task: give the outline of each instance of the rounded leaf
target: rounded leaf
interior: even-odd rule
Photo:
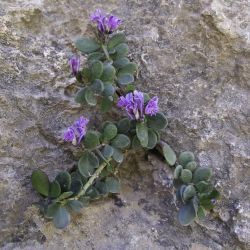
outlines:
[[[194,161],[190,161],[192,162],[188,162],[185,166],[185,169],[189,169],[190,171],[194,172],[197,167],[197,163]]]
[[[155,115],[153,116],[147,116],[147,123],[149,127],[154,129],[157,130],[163,129],[166,128],[166,127],[168,123],[167,119],[163,113],[160,112]]]
[[[90,87],[86,87],[85,89],[84,87],[84,98],[88,105],[89,104],[91,106],[95,106],[97,104],[97,100],[95,95],[93,91],[92,91]]]
[[[199,168],[195,170],[193,178],[193,181],[196,183],[200,181],[206,181],[210,179],[212,175],[212,169],[207,167],[201,167],[203,168]]]
[[[53,198],[57,198],[61,193],[61,188],[59,183],[57,183],[59,182],[55,180],[55,182],[54,180],[51,184],[50,182],[49,196]]]
[[[123,154],[121,150],[116,148],[113,148],[113,153],[112,157],[114,160],[115,161],[118,163],[121,163],[122,162],[124,157],[123,158]]]
[[[119,33],[115,34],[109,39],[107,47],[109,49],[111,49],[115,47],[119,44],[124,42],[125,40],[125,35],[122,33]]]
[[[59,184],[61,188],[61,191],[64,192],[68,191],[71,185],[71,178],[70,174],[66,171],[63,171],[61,172],[57,175],[55,179]]]
[[[115,89],[113,85],[111,84],[109,84],[105,86],[103,91],[103,95],[107,97],[108,96],[113,96],[115,92]]]
[[[60,204],[58,203],[53,203],[49,205],[48,206],[46,210],[45,216],[48,218],[53,218],[55,215],[60,206]]]
[[[212,191],[213,188],[212,184],[205,181],[201,181],[195,184],[195,185],[199,193],[207,193],[211,191]]]
[[[112,123],[108,123],[104,128],[103,132],[103,136],[105,139],[106,140],[110,140],[114,138],[117,134],[117,129],[116,125]]]
[[[68,198],[73,195],[73,192],[72,191],[68,191],[63,193],[58,197],[58,200],[63,200]]]
[[[90,176],[94,173],[96,167],[97,168],[99,165],[99,161],[95,154],[91,152],[85,151],[82,156],[79,160],[78,165],[79,172],[85,177],[89,177]]]
[[[70,191],[73,192],[74,195],[77,195],[81,190],[83,186],[81,180],[74,179],[71,184]]]
[[[138,135],[135,135],[132,140],[132,148],[136,150],[140,149],[141,148],[141,144],[137,136]]]
[[[128,63],[119,70],[118,75],[123,74],[129,74],[133,75],[137,72],[138,68],[137,64],[133,63]]]
[[[86,133],[84,140],[84,144],[85,148],[89,149],[93,149],[97,147],[100,143],[99,139],[99,135],[96,131],[90,130]]]
[[[111,158],[114,152],[114,148],[113,147],[109,145],[105,145],[103,149],[102,150],[102,154],[107,160],[108,158],[109,160],[110,156]]]
[[[155,132],[151,129],[149,129],[148,132],[148,143],[147,148],[150,149],[156,148],[155,147],[157,143],[157,136]]]
[[[118,69],[122,68],[128,64],[130,63],[129,59],[125,57],[121,58],[120,58],[114,61],[113,65]]]
[[[161,143],[162,147],[162,149],[163,155],[167,163],[171,166],[173,166],[175,164],[176,160],[176,155],[172,148],[166,143]]]
[[[90,54],[89,54],[88,58],[88,62],[96,61],[97,60],[101,60],[104,56],[105,55],[101,52],[94,52]]]
[[[194,220],[196,216],[196,213],[194,208],[192,202],[190,202],[184,205],[184,206],[180,208],[178,215],[178,219],[181,225],[186,226],[190,225]]]
[[[196,193],[196,191],[193,185],[188,185],[185,189],[182,196],[184,201],[186,201],[192,198]]]
[[[99,61],[94,61],[91,65],[91,78],[94,79],[99,79],[101,76],[103,72],[103,63]]]
[[[192,162],[190,161],[194,161],[194,155],[193,153],[189,151],[184,151],[186,152],[182,152],[179,157],[179,163],[183,166],[185,167],[187,163]]]
[[[115,68],[111,65],[109,64],[108,64],[104,65],[104,66],[102,75],[100,79],[104,82],[113,82],[116,72]]]
[[[127,54],[129,50],[129,48],[127,44],[126,43],[122,43],[118,45],[115,47],[116,55],[116,57],[117,59],[123,57],[125,57]]]
[[[127,133],[130,129],[130,120],[128,118],[124,118],[120,120],[117,125],[118,131],[119,133],[123,133],[123,134]]]
[[[65,207],[60,206],[57,210],[53,218],[53,223],[56,228],[61,229],[65,228],[69,223],[70,221],[70,215],[68,211],[67,211]]]
[[[187,169],[183,169],[181,172],[181,180],[185,183],[190,183],[192,179],[192,172],[191,171]]]
[[[106,185],[107,191],[111,193],[119,193],[120,191],[120,185],[119,181],[115,178],[111,177],[107,177],[105,181]]]
[[[104,85],[102,81],[98,79],[95,79],[91,85],[90,87],[93,92],[97,94],[101,94],[102,93],[104,89]]]
[[[147,147],[148,143],[148,128],[145,123],[141,122],[136,124],[136,134],[140,142],[143,147]]]
[[[121,149],[128,147],[130,145],[130,141],[129,137],[123,134],[119,134],[111,141],[111,145],[114,147]]]
[[[82,204],[83,203],[77,200],[69,200],[67,203],[68,206],[75,212],[80,213],[82,208],[85,206]]]
[[[121,85],[126,85],[130,84],[134,82],[134,76],[128,73],[123,73],[125,74],[119,74],[117,80],[117,82]]]
[[[181,165],[179,165],[175,168],[174,173],[174,178],[177,179],[180,177],[181,173],[181,172],[183,168]]]
[[[99,49],[100,48],[100,44],[95,40],[91,38],[80,38],[75,41],[75,45],[77,49],[84,53],[90,53],[95,51]]]
[[[49,194],[49,189],[50,185],[48,177],[43,171],[39,170],[34,170],[36,171],[33,171],[31,178],[33,188],[39,193],[45,196],[48,196]]]

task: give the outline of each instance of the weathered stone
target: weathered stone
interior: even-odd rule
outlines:
[[[180,1],[164,0],[144,1],[140,0],[120,1],[90,1],[2,0],[0,4],[0,126],[0,226],[1,230],[0,241],[3,249],[187,249],[198,245],[213,249],[247,249],[250,242],[249,228],[250,136],[249,124],[250,34],[249,20],[250,6],[249,1],[199,0]],[[185,150],[194,151],[201,165],[213,167],[217,185],[222,194],[222,199],[218,204],[217,210],[223,221],[212,216],[190,227],[181,227],[176,220],[177,209],[172,186],[172,176],[162,163],[153,156],[149,157],[150,162],[145,161],[143,156],[129,156],[128,162],[121,168],[122,190],[119,200],[108,199],[94,203],[83,211],[82,215],[74,217],[71,225],[62,232],[53,228],[50,222],[46,221],[31,204],[39,199],[31,188],[30,177],[32,170],[39,168],[53,176],[60,170],[70,168],[78,157],[74,147],[62,142],[61,135],[64,129],[82,113],[94,120],[100,120],[100,114],[87,107],[82,108],[74,102],[76,87],[68,72],[67,59],[74,50],[72,41],[81,34],[89,35],[91,30],[88,20],[89,13],[98,7],[111,11],[125,20],[124,29],[128,37],[132,59],[140,65],[138,88],[159,96],[161,108],[168,116],[170,123],[164,134],[164,138],[178,153]]]

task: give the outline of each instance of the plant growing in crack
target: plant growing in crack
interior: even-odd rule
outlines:
[[[151,97],[146,93],[136,90],[134,85],[135,75],[138,70],[137,64],[131,62],[127,56],[129,50],[124,33],[114,33],[122,22],[118,17],[96,10],[91,16],[91,20],[96,26],[95,38],[79,38],[75,43],[76,48],[83,54],[87,56],[87,63],[81,70],[80,65],[80,58],[76,55],[70,58],[69,62],[72,74],[82,86],[75,96],[76,102],[93,106],[99,105],[102,112],[107,112],[114,106],[125,111],[127,116],[115,122],[105,121],[99,131],[88,128],[89,120],[82,116],[71,126],[65,131],[64,140],[76,146],[83,146],[83,151],[76,167],[68,171],[61,171],[52,182],[42,170],[35,170],[31,177],[33,188],[44,198],[40,206],[41,210],[47,218],[52,219],[56,228],[63,229],[70,223],[70,212],[79,212],[92,200],[107,196],[111,193],[120,193],[120,181],[117,177],[118,168],[125,158],[124,154],[128,151],[141,149],[148,150],[155,149],[162,154],[169,166],[174,166],[176,162],[176,155],[172,148],[160,138],[160,131],[166,128],[168,122],[164,114],[159,111],[157,96]],[[209,182],[211,175],[211,170],[200,168],[196,169],[193,154],[185,152],[180,155],[179,160],[180,165],[176,167],[174,173],[175,179],[185,183],[178,188],[177,196],[186,204],[180,209],[178,218],[182,225],[189,225],[195,218],[200,216],[204,207],[209,209],[213,207],[205,204],[206,202],[218,198],[218,193]]]

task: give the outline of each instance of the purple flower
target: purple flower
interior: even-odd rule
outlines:
[[[87,127],[87,125],[89,121],[88,119],[82,116],[78,119],[80,120],[75,121],[75,123],[66,130],[64,134],[64,140],[68,142],[72,142],[73,146],[74,145],[80,144],[80,143],[82,139],[86,133]]]
[[[126,96],[121,96],[118,101],[117,106],[121,108],[126,110],[128,117],[133,120],[143,120],[146,114],[147,115],[152,116],[156,114],[158,111],[158,97],[156,97],[156,96],[149,100],[145,108],[144,100],[144,96],[143,93],[135,90],[136,91],[126,94]]]
[[[158,97],[157,96],[153,97],[152,99],[150,99],[145,108],[145,114],[152,116],[157,114],[159,110],[158,105]]]
[[[71,72],[75,77],[76,75],[79,71],[80,65],[80,58],[77,56],[72,56],[69,60],[69,64],[71,69]]]
[[[111,15],[105,13],[99,9],[98,9],[90,15],[90,17],[91,21],[97,23],[97,27],[100,32],[103,33],[110,34],[115,31],[122,22],[118,17]]]

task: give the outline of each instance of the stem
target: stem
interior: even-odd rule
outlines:
[[[98,178],[104,168],[105,168],[108,162],[109,165],[109,161],[112,159],[108,159],[107,163],[105,162],[101,164],[95,172],[90,178],[87,182],[83,187],[81,191],[78,194],[78,195],[73,198],[67,200],[77,200],[82,196],[84,195],[87,190],[93,183],[96,178]]]
[[[110,165],[109,161],[106,160],[106,159],[98,148],[95,150],[100,157],[105,161],[107,165]]]
[[[102,48],[106,57],[109,62],[110,60],[110,58],[107,50],[107,46],[103,44],[102,43]]]

